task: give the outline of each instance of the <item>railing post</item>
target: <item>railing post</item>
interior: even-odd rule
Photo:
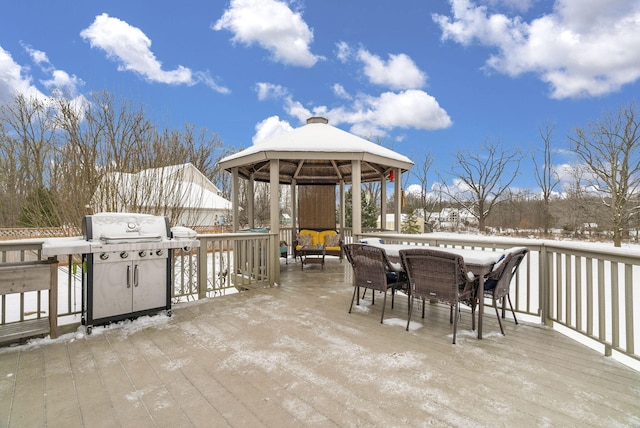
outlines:
[[[541,321],[544,325],[552,326],[551,315],[551,301],[550,297],[551,293],[551,283],[550,279],[552,274],[551,269],[552,264],[551,261],[551,255],[547,251],[547,247],[543,244],[540,252],[538,268],[538,275],[540,279],[539,290],[540,311]]]
[[[626,352],[631,355],[635,354],[634,337],[634,313],[633,304],[634,300],[633,295],[633,266],[628,264],[625,267],[625,300],[624,298],[625,306],[625,318],[626,322],[625,326],[626,336]]]
[[[198,298],[202,299],[206,298],[207,290],[207,282],[208,274],[207,269],[208,241],[205,239],[199,238],[201,244],[198,249],[197,258],[198,256],[198,262],[197,267],[198,271],[197,275],[198,281],[197,285],[198,287]],[[215,258],[215,253],[213,255]]]
[[[270,234],[270,240],[271,254],[273,255],[271,264],[270,268],[269,281],[270,286],[274,286],[276,284],[280,285],[280,263],[279,240],[279,234]]]
[[[48,257],[48,261],[50,264],[50,276],[49,299],[48,305],[49,307],[49,321],[50,337],[53,339],[57,338],[57,328],[58,306],[58,269],[59,265],[57,257]]]

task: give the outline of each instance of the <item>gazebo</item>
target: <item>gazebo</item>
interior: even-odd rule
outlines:
[[[248,215],[249,227],[254,227],[254,182],[270,182],[270,195],[279,195],[279,185],[291,185],[292,208],[291,225],[294,234],[298,227],[335,228],[336,186],[339,186],[340,204],[340,228],[345,226],[345,184],[352,184],[352,229],[354,234],[361,234],[361,182],[380,181],[382,200],[381,211],[384,219],[386,212],[386,185],[388,177],[393,177],[395,190],[401,189],[402,173],[407,172],[414,164],[409,158],[328,124],[328,120],[321,117],[310,117],[305,125],[257,144],[220,160],[218,166],[232,174],[233,231],[239,231],[239,178],[248,180]],[[271,233],[280,233],[279,201],[277,196],[270,199]],[[401,191],[394,191],[395,231],[400,232]]]

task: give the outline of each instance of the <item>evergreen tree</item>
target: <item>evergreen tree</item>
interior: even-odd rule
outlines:
[[[410,213],[406,221],[401,223],[401,233],[406,234],[416,234],[420,233],[420,228],[418,224],[417,217],[414,213]]]
[[[378,211],[374,201],[370,194],[363,191],[361,201],[361,227],[366,228],[377,228],[377,221]],[[352,190],[350,187],[345,194],[345,219],[346,227],[353,227],[352,218]]]

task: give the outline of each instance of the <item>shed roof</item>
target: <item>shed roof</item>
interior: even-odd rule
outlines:
[[[270,160],[279,159],[280,184],[290,184],[294,178],[298,184],[334,184],[343,180],[347,183],[351,182],[352,160],[361,160],[361,181],[377,181],[392,168],[400,168],[402,172],[407,171],[413,166],[413,162],[405,156],[330,125],[325,118],[310,118],[305,125],[287,133],[279,135],[222,159],[218,163],[221,168],[230,171],[233,167],[238,167],[240,175],[246,178],[253,176],[256,181],[270,181]]]

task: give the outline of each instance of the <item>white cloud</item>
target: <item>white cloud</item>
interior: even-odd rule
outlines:
[[[0,45],[0,102],[7,102],[11,101],[18,95],[23,95],[28,98],[32,97],[43,99],[47,97],[32,83],[32,77],[27,73],[27,69],[15,62],[9,52],[5,50]]]
[[[31,47],[27,45],[23,45],[23,47],[27,52],[35,63],[40,65],[47,66],[51,63],[50,62],[46,53],[42,51],[34,49]]]
[[[352,98],[351,96],[341,84],[335,83],[332,87],[334,94],[338,97],[343,99],[347,99],[347,100]]]
[[[40,82],[51,92],[61,94],[67,97],[75,97],[78,93],[78,88],[84,85],[84,81],[76,76],[70,74],[63,70],[57,69],[53,66],[45,52],[35,49],[30,46],[25,44],[21,44],[23,48],[29,55],[31,59],[40,69],[44,74],[52,76],[47,79],[41,79]]]
[[[77,88],[85,83],[80,79],[74,75],[70,75],[66,72],[62,70],[53,70],[51,79],[41,81],[44,86],[51,90],[55,90],[56,89],[62,91],[65,95],[74,96],[77,94]]]
[[[364,64],[364,72],[371,82],[378,85],[385,86],[395,90],[402,89],[416,89],[424,86],[426,79],[426,75],[419,69],[411,58],[405,54],[389,54],[389,59],[386,63],[379,56],[372,54],[364,49],[360,49],[357,55],[358,59]]]
[[[52,103],[53,97],[45,94],[32,83],[33,77],[27,73],[28,68],[15,63],[9,52],[0,47],[0,103],[12,102],[16,96],[21,95],[29,99],[37,99],[49,106],[55,107],[57,103]],[[51,74],[51,79],[40,81],[54,96],[74,97],[69,99],[70,105],[76,111],[78,115],[82,116],[87,100],[83,95],[77,95],[76,90],[77,86],[83,84],[82,80],[61,70],[57,70],[49,63],[45,53],[41,51],[30,50],[25,47],[35,62],[42,67],[44,72]]]
[[[230,92],[227,88],[217,85],[214,80],[207,72],[193,72],[189,68],[179,65],[176,69],[167,71],[162,69],[162,64],[151,50],[151,41],[142,30],[131,25],[126,22],[104,13],[97,16],[92,24],[80,32],[81,37],[89,42],[92,47],[99,48],[106,52],[109,58],[119,62],[118,70],[132,71],[141,75],[150,81],[168,84],[181,84],[192,85],[202,82],[217,92],[226,93]]]
[[[312,116],[322,116],[322,114],[317,111],[314,113],[309,110],[303,106],[300,102],[294,100],[288,95],[285,99],[285,109],[289,115],[297,118],[301,123],[305,123],[306,119]]]
[[[367,137],[384,136],[388,130],[396,128],[408,128],[430,130],[442,129],[451,126],[452,122],[446,111],[440,107],[434,97],[421,90],[409,90],[396,93],[387,91],[379,96],[373,96],[361,94],[354,98],[351,105],[335,107],[330,109],[325,106],[315,106],[310,110],[306,108],[299,102],[294,100],[289,96],[285,97],[285,109],[289,115],[298,118],[302,124],[309,116],[322,116],[327,118],[332,125],[347,124],[351,125],[350,131],[355,134]]]
[[[341,63],[345,63],[349,60],[353,53],[351,48],[345,41],[341,41],[336,43],[336,50],[337,48],[336,56]]]
[[[411,184],[406,188],[406,192],[409,194],[415,195],[416,196],[420,196],[422,193],[422,189],[420,184]]]
[[[280,85],[264,82],[260,82],[256,84],[256,90],[258,94],[258,99],[261,101],[272,98],[275,99],[279,99],[288,96],[288,90],[284,87]]]
[[[152,81],[171,84],[192,84],[192,70],[182,66],[170,71],[164,71],[161,64],[150,49],[151,41],[139,28],[132,26],[126,22],[103,13],[97,16],[92,24],[80,33],[81,37],[89,41],[92,47],[96,47],[105,51],[109,57],[120,62],[119,69],[133,71]]]
[[[282,120],[277,116],[272,116],[258,123],[255,127],[256,133],[252,139],[253,144],[258,144],[263,141],[290,131],[294,128],[286,121]]]
[[[312,67],[321,57],[314,55],[310,50],[310,45],[313,40],[313,33],[299,13],[292,11],[285,2],[274,0],[231,0],[230,6],[213,26],[214,31],[227,30],[234,34],[232,40],[250,46],[255,42],[270,52],[274,61],[289,65],[308,67]]]
[[[4,50],[0,45],[0,101],[8,101],[14,98],[16,95],[21,94],[27,97],[46,98],[45,94],[33,84],[33,77],[29,74],[30,68],[16,63],[9,52]],[[51,76],[51,78],[39,81],[50,91],[59,91],[68,96],[75,96],[77,93],[77,87],[85,83],[74,75],[70,75],[65,71],[55,69],[51,64],[45,52],[34,49],[24,44],[23,47],[29,55],[34,63],[46,74]]]
[[[195,71],[194,74],[195,78],[195,82],[200,82],[204,84],[216,92],[224,94],[228,94],[232,92],[229,88],[219,85],[211,75],[207,72],[199,71]]]
[[[391,92],[386,92],[377,97],[366,96],[361,99],[356,104],[357,110],[363,114],[371,125],[385,129],[389,129],[398,127],[429,130],[442,129],[451,126],[452,122],[446,111],[440,107],[435,98],[421,90],[412,89],[397,93]]]
[[[624,85],[640,79],[640,2],[625,0],[556,0],[553,11],[526,23],[521,17],[489,12],[486,6],[479,6],[469,0],[451,0],[453,17],[435,14],[432,19],[442,28],[442,40],[452,40],[465,46],[476,42],[499,50],[487,60],[487,67],[513,77],[530,72],[539,75],[540,79],[550,85],[552,98],[561,98],[602,95],[617,91]]]

